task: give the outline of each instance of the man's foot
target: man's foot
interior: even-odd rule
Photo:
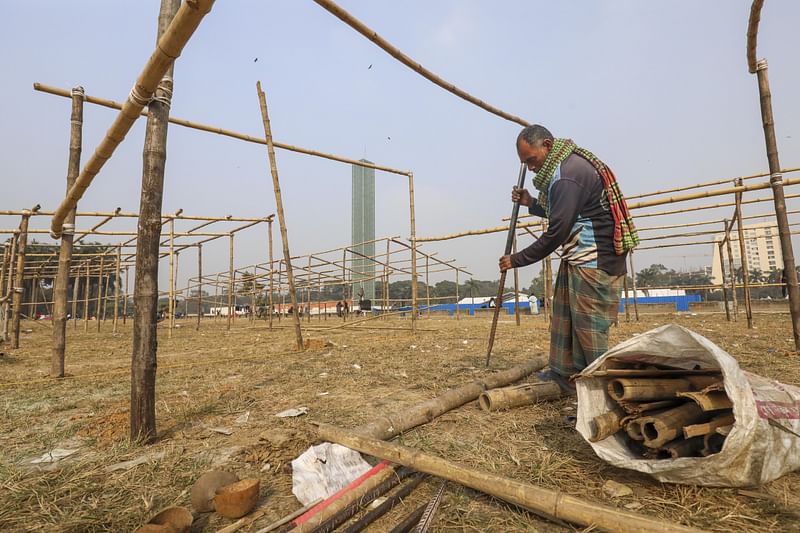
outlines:
[[[539,381],[548,382],[553,382],[559,385],[562,391],[562,396],[577,396],[576,388],[567,378],[556,373],[549,369],[536,374],[536,376]]]

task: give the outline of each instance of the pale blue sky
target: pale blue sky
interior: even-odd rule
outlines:
[[[756,79],[747,72],[744,43],[750,0],[678,1],[389,1],[342,0],[340,4],[432,71],[494,105],[549,127],[556,135],[573,138],[612,165],[626,195],[766,170]],[[415,171],[418,236],[435,235],[496,225],[510,212],[509,192],[519,170],[513,143],[519,127],[474,107],[427,82],[309,0],[218,1],[176,64],[173,115],[256,135],[263,135],[254,82],[263,81],[276,140]],[[37,202],[52,210],[63,197],[69,127],[69,100],[32,91],[34,81],[67,88],[81,83],[91,95],[123,101],[154,46],[158,2],[1,0],[0,38],[4,96],[0,101],[0,209],[19,209]],[[274,212],[274,200],[264,147],[170,126],[164,212],[183,208],[187,214],[259,216]],[[349,237],[350,167],[279,151],[278,159],[293,255],[347,244]],[[768,57],[782,166],[800,166],[800,70],[798,66],[800,3],[790,0],[769,0],[763,9],[758,56]],[[136,125],[80,203],[80,210],[138,209],[144,120]],[[499,234],[426,246],[444,257],[454,257],[481,278],[497,278],[496,263],[506,236]],[[377,235],[408,235],[407,190],[403,177],[377,173]],[[639,254],[638,268],[657,261],[678,268],[709,264],[709,247],[686,247]],[[84,162],[113,119],[115,112],[86,104]],[[239,240],[237,265],[265,260],[264,233],[250,232]],[[207,272],[227,269],[226,242],[204,252]],[[726,216],[721,212],[708,211],[679,217],[641,220],[640,226]],[[0,217],[2,227],[16,226],[16,220]],[[521,271],[526,286],[536,270]],[[769,205],[762,204],[747,213],[767,212]],[[36,227],[47,227],[50,221],[40,216]]]

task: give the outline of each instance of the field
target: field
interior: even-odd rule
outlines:
[[[97,333],[93,322],[86,334],[81,324],[68,330],[67,380],[49,381],[50,324],[23,322],[22,348],[15,351],[0,346],[0,405],[2,409],[0,444],[0,529],[7,531],[131,531],[164,506],[189,504],[189,490],[196,477],[213,466],[228,469],[243,477],[261,478],[261,506],[269,512],[249,530],[254,531],[300,507],[291,493],[291,461],[316,440],[312,420],[348,428],[483,376],[489,317],[455,319],[447,317],[422,318],[416,339],[400,329],[409,323],[402,319],[369,322],[375,329],[320,329],[334,321],[311,321],[305,335],[329,342],[326,347],[293,354],[293,336],[285,321],[270,332],[262,321],[253,324],[241,319],[227,332],[223,321],[204,320],[200,332],[187,320],[168,339],[166,330],[160,330],[157,405],[159,441],[150,447],[133,446],[127,443],[131,322],[112,335],[110,321]],[[743,490],[661,484],[644,475],[611,467],[599,460],[566,418],[577,409],[570,399],[489,414],[470,403],[400,437],[401,442],[474,468],[565,491],[569,494],[712,531],[725,532],[800,531],[800,474],[795,472],[765,486]],[[748,330],[744,321],[728,324],[720,314],[694,315],[645,315],[640,323],[621,321],[611,332],[611,345],[668,322],[681,324],[707,337],[737,358],[743,368],[788,383],[800,384],[800,361],[794,350],[788,314],[756,314],[756,329]],[[555,524],[471,490],[449,484],[435,524],[435,531],[572,531],[571,527]],[[501,318],[492,368],[508,368],[548,349],[547,323],[540,316],[527,316],[518,328],[511,317]],[[369,530],[387,531],[438,489],[439,483],[429,479],[403,503]],[[210,513],[195,521],[194,531],[215,531],[231,522]],[[601,490],[607,479],[622,483],[634,490],[631,496],[611,498]],[[78,450],[58,462],[34,464],[30,461],[55,448]],[[273,414],[300,405],[310,409],[305,417],[277,418]]]

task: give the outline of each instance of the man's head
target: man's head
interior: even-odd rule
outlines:
[[[553,136],[549,130],[543,126],[534,124],[526,127],[518,135],[516,144],[519,157],[521,162],[526,164],[528,169],[537,173],[542,166],[553,145]]]

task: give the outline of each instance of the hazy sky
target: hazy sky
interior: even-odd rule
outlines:
[[[545,2],[533,1],[408,0],[404,2],[341,0],[344,7],[425,66],[469,92],[505,110],[548,126],[555,135],[572,138],[611,164],[626,195],[757,172],[767,170],[755,76],[747,72],[744,43],[750,0]],[[498,225],[510,212],[509,192],[519,167],[513,143],[520,127],[487,113],[438,88],[400,64],[310,0],[218,1],[176,63],[172,115],[263,137],[255,84],[260,79],[267,93],[274,137],[280,141],[415,171],[418,236],[429,236]],[[83,84],[88,94],[123,101],[154,46],[158,4],[157,0],[1,1],[0,43],[4,96],[0,101],[0,209],[20,209],[39,202],[45,210],[53,210],[64,196],[69,129],[69,100],[32,91],[35,81],[66,88]],[[275,211],[265,147],[174,126],[169,133],[164,213],[183,207],[185,214],[263,216]],[[293,255],[346,245],[350,235],[350,166],[279,151],[278,161]],[[782,166],[800,166],[800,70],[798,66],[800,2],[771,0],[763,7],[758,56],[768,58]],[[138,122],[79,204],[79,210],[138,210],[144,120]],[[446,258],[455,257],[478,277],[495,279],[505,235],[499,234],[425,246]],[[407,183],[403,176],[376,174],[377,235],[408,235]],[[637,268],[659,261],[676,268],[710,265],[709,245],[639,253]],[[116,114],[112,110],[85,105],[84,159],[85,163]],[[252,229],[237,239],[237,266],[266,259],[265,232]],[[728,209],[640,221],[640,226],[729,217]],[[227,242],[204,248],[206,272],[227,269]],[[769,204],[747,207],[746,214],[768,212]],[[2,228],[17,226],[17,218],[0,217]],[[525,286],[539,267],[521,271]],[[108,226],[119,230],[135,228],[130,221]],[[37,217],[35,227],[48,228],[49,218]]]

